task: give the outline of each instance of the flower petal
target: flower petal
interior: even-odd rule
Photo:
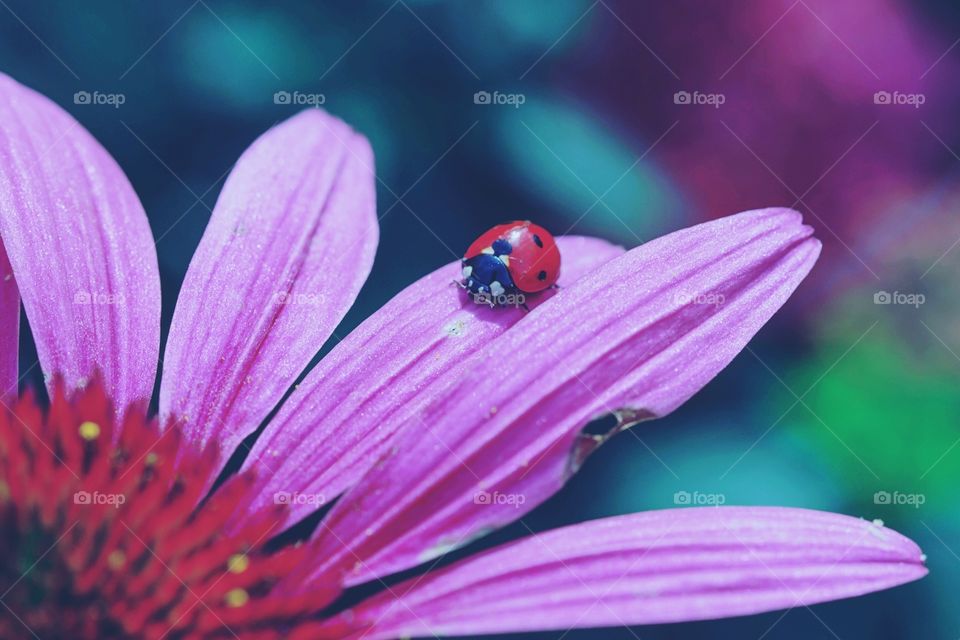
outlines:
[[[352,303],[371,269],[378,238],[372,152],[366,140],[339,120],[318,109],[305,111],[266,132],[243,154],[226,181],[207,228],[186,275],[177,304],[166,349],[160,395],[160,413],[180,418],[186,435],[200,446],[216,436],[220,443],[223,460],[267,416],[324,343]]]
[[[364,638],[427,637],[663,623],[723,618],[802,606],[865,594],[916,580],[927,573],[921,551],[912,541],[879,524],[835,514],[799,509],[768,507],[707,507],[656,511],[597,520],[538,534],[473,556],[441,570],[405,582],[341,615],[337,623],[364,630]]]
[[[739,214],[686,229],[647,243],[609,262],[544,303],[497,340],[492,350],[482,350],[463,364],[461,375],[420,391],[432,399],[425,409],[405,421],[388,454],[334,507],[318,531],[316,556],[326,563],[315,572],[345,572],[344,581],[351,585],[423,562],[518,518],[558,490],[602,438],[579,434],[592,418],[615,411],[629,421],[668,414],[702,387],[728,363],[790,295],[815,262],[820,246],[795,211],[768,209]]]
[[[68,386],[81,386],[98,369],[102,371],[107,388],[117,407],[150,397],[154,385],[160,333],[160,283],[155,247],[143,207],[117,163],[73,117],[43,96],[0,74],[0,231],[35,340],[42,368],[48,380],[60,373]]]
[[[18,361],[19,339],[20,297],[10,264],[2,242],[0,242],[0,403],[16,398],[18,389]]]
[[[290,494],[289,521],[294,521],[316,509],[318,504],[332,499],[357,482],[370,466],[380,458],[404,416],[412,416],[430,397],[420,391],[438,379],[457,377],[459,365],[470,355],[488,345],[527,313],[517,308],[491,309],[473,304],[453,282],[460,278],[460,261],[442,267],[406,288],[344,339],[302,381],[254,445],[244,467],[262,466],[267,472],[258,475],[261,492],[254,507],[272,502],[277,495]],[[565,258],[559,285],[568,286],[596,267],[623,253],[624,249],[595,238],[571,236],[556,239]],[[549,298],[553,291],[529,299],[532,308]],[[293,499],[294,494],[311,498]]]

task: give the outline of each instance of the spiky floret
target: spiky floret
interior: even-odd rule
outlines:
[[[283,505],[244,515],[251,499],[252,475],[235,475],[204,501],[215,474],[216,450],[194,451],[183,439],[173,423],[161,432],[155,420],[148,420],[144,406],[130,407],[119,422],[101,384],[95,381],[69,398],[58,383],[46,412],[29,392],[0,409],[0,629],[1,638],[66,637],[79,639],[134,638],[293,638],[317,626],[315,614],[339,595],[336,587],[318,587],[301,594],[279,593],[275,585],[304,559],[305,547],[293,545],[271,553],[266,546],[283,520]]]

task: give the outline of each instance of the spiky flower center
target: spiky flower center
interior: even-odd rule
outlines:
[[[172,425],[161,431],[141,407],[131,407],[118,422],[101,384],[95,382],[69,399],[58,384],[48,411],[43,411],[30,393],[0,410],[0,638],[165,638],[290,638],[310,636],[320,622],[315,615],[336,597],[337,589],[314,588],[306,592],[281,592],[277,583],[304,560],[305,546],[291,546],[271,553],[266,546],[283,521],[283,505],[246,514],[252,495],[252,475],[237,474],[204,500],[217,472],[217,450],[196,451],[181,441],[179,431]]]

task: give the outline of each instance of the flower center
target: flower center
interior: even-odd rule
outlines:
[[[174,425],[161,432],[142,407],[131,407],[119,422],[99,381],[68,398],[58,383],[49,410],[43,412],[30,392],[0,411],[0,599],[0,638],[66,637],[75,638],[282,638],[299,636],[319,624],[315,614],[339,595],[337,587],[320,587],[298,594],[280,593],[274,586],[304,560],[306,546],[291,546],[270,552],[265,544],[280,532],[284,505],[248,514],[253,477],[247,473],[234,476],[202,502],[217,470],[214,448],[199,453],[185,443]]]

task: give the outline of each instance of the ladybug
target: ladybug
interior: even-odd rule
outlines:
[[[524,303],[524,294],[537,293],[555,285],[560,274],[561,256],[554,238],[546,229],[529,221],[513,221],[493,227],[477,238],[468,248],[462,260],[462,280],[459,284],[471,293],[476,301],[486,303],[491,306],[513,304],[521,307]]]

